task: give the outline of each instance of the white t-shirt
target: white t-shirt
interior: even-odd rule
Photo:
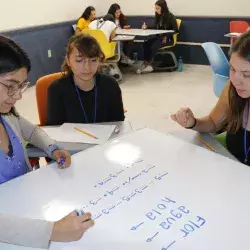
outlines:
[[[89,29],[94,29],[94,30],[98,29],[99,31],[99,29],[103,31],[108,41],[110,40],[111,33],[116,29],[116,24],[111,21],[103,21],[103,22],[99,20],[96,20],[92,21],[89,25]]]
[[[117,27],[120,28],[120,23],[119,19],[116,19],[115,22]]]

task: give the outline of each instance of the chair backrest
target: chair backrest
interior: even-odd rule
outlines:
[[[173,46],[175,46],[177,42],[177,40],[179,33],[177,33],[173,35],[174,42]],[[181,25],[182,21],[181,19],[176,19],[177,23],[178,30],[180,30]]]
[[[249,27],[249,23],[245,21],[231,21],[230,24],[230,32],[244,33],[247,29]]]
[[[230,33],[236,32],[237,33],[242,33],[246,32],[247,28],[248,30],[249,24],[245,21],[231,21],[230,24]],[[237,39],[238,38],[233,38],[233,44]]]
[[[89,35],[95,38],[98,42],[105,56],[105,59],[107,59],[115,56],[116,55],[115,53],[116,43],[112,42],[110,43],[107,39],[103,31],[101,30],[86,29],[81,31],[83,32],[81,33],[88,35]]]
[[[47,117],[47,90],[50,84],[54,81],[62,76],[62,74],[63,73],[59,72],[57,73],[56,73],[44,76],[38,79],[36,83],[36,97],[37,101],[38,113],[41,127],[43,125],[45,125]]]
[[[230,69],[229,63],[223,51],[220,46],[215,43],[211,42],[207,42],[202,44],[203,49],[204,49],[207,56],[210,64],[214,73],[214,74],[218,74],[223,76],[227,76],[228,78]]]

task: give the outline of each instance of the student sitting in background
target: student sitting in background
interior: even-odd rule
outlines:
[[[120,5],[119,5],[115,3],[111,5],[108,11],[108,14],[110,14],[114,17],[116,26],[118,27],[116,28],[126,29],[130,28],[130,25],[127,25],[126,18],[122,12],[121,13],[121,9]]]
[[[60,125],[64,123],[94,123],[120,121],[124,120],[124,114],[121,90],[115,79],[109,76],[101,74],[97,72],[100,65],[104,58],[104,55],[97,41],[93,37],[80,34],[72,37],[69,42],[67,49],[66,61],[63,66],[62,71],[66,73],[63,77],[57,80],[50,85],[48,89],[47,110],[47,125]]]
[[[117,28],[126,29],[131,28],[129,27],[131,26],[127,25],[126,18],[122,12],[121,11],[121,7],[116,3],[111,5],[108,11],[108,14],[110,14],[114,17]],[[128,45],[125,43],[121,43],[122,48],[121,49],[121,63],[125,64],[130,65],[134,64],[134,61],[132,60],[127,56],[128,52]]]
[[[89,29],[100,30],[102,30],[104,33],[108,41],[112,41],[112,40],[116,35],[116,28],[115,21],[114,17],[110,14],[108,14],[102,18],[101,19],[92,21],[89,26]]]
[[[216,105],[210,113],[209,115],[199,119],[195,118],[193,112],[188,108],[183,108],[175,114],[171,118],[185,128],[207,133],[216,133],[227,126],[226,144],[228,149],[238,160],[250,167],[250,102],[250,30],[242,35],[232,47],[230,52],[231,56],[230,63],[231,66],[230,71],[230,80],[224,89]]]
[[[146,28],[161,30],[171,30],[178,31],[177,22],[175,17],[169,10],[167,4],[165,0],[158,0],[155,4],[155,17],[154,24],[152,27],[148,27],[145,23],[143,24],[142,29],[148,29]],[[144,43],[144,62],[141,67],[137,69],[136,73],[138,74],[145,73],[149,73],[153,72],[152,62],[157,52],[161,47],[173,44],[173,38],[167,38],[165,35],[162,39],[162,37],[155,37],[149,40]]]
[[[83,29],[87,29],[90,23],[94,20],[96,16],[96,12],[94,7],[90,6],[86,8],[82,15],[78,20],[76,28],[76,32],[77,34],[81,32]]]
[[[28,88],[29,84],[27,79],[31,66],[30,60],[24,51],[13,41],[7,38],[0,36],[0,126],[0,184],[4,183],[32,171],[24,145],[26,141],[45,151],[48,155],[58,161],[59,167],[64,168],[69,167],[70,163],[70,154],[64,150],[60,150],[53,140],[48,137],[46,133],[38,127],[32,124],[17,113],[14,107],[15,103],[22,98],[22,93]],[[35,248],[49,248],[50,241],[66,242],[78,240],[89,227],[93,226],[93,221],[89,213],[77,218],[76,212],[72,212],[71,214],[56,222],[50,222],[42,220],[22,218],[18,218],[10,215],[0,213],[0,242],[17,245],[20,245]],[[61,163],[61,158],[64,158],[65,163]],[[31,187],[35,193],[36,187]],[[1,200],[2,204],[6,200]]]

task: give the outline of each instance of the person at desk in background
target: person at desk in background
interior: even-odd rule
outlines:
[[[98,43],[95,38],[81,34],[72,37],[69,42],[67,49],[66,59],[62,69],[65,75],[51,84],[48,89],[47,106],[47,125],[60,125],[64,123],[98,123],[105,122],[124,121],[124,114],[121,90],[115,79],[109,76],[97,72],[100,65],[104,58],[104,55]]]
[[[108,14],[102,18],[101,19],[92,21],[89,26],[89,29],[98,30],[102,30],[106,37],[109,42],[110,40],[110,42],[115,38],[116,34],[116,26],[114,17],[110,14]]]
[[[167,4],[165,0],[158,0],[155,4],[155,18],[154,23],[152,27],[148,27],[145,23],[142,25],[142,29],[144,29],[171,30],[178,31],[177,22],[175,17],[169,10]],[[153,72],[152,62],[157,52],[160,48],[165,46],[169,46],[173,44],[173,38],[171,37],[167,38],[166,36],[162,37],[157,36],[149,40],[144,43],[144,62],[141,67],[138,68],[136,72],[138,74],[145,73],[149,73]]]
[[[90,6],[88,7],[87,7],[80,18],[78,19],[76,29],[76,34],[82,33],[81,32],[82,30],[87,29],[90,23],[94,20],[96,16],[96,12],[94,7]]]
[[[61,168],[69,167],[70,163],[70,154],[64,150],[60,150],[53,140],[50,139],[45,132],[25,119],[17,113],[14,107],[15,103],[22,98],[22,93],[27,89],[30,84],[27,79],[31,66],[30,60],[25,52],[13,41],[0,35],[0,184],[11,180],[32,171],[25,149],[25,141],[32,143],[37,147],[45,151],[48,155],[56,160]],[[72,212],[71,214],[56,222],[49,222],[41,220],[36,220],[24,218],[19,218],[5,214],[0,214],[0,242],[38,248],[49,248],[49,241],[61,241],[59,242],[74,241],[80,239],[84,232],[94,224],[89,213],[87,213],[83,216],[76,217],[76,212]]]
[[[210,113],[209,115],[199,119],[195,117],[192,111],[188,108],[181,108],[176,114],[172,115],[172,119],[177,122],[182,126],[188,129],[192,129],[200,132],[211,133],[215,133],[226,127],[227,134],[226,135],[226,142],[227,148],[231,154],[233,154],[238,160],[250,167],[250,107],[249,103],[250,99],[250,30],[242,35],[232,47],[230,52],[231,56],[230,61],[230,80],[224,89],[216,105]]]
[[[116,3],[111,5],[108,11],[108,14],[110,14],[114,17],[117,28],[125,29],[129,29],[130,27],[131,26],[127,24],[126,19],[126,18],[122,12],[121,9],[120,5],[119,5]],[[128,49],[128,45],[126,42],[122,42],[124,43],[121,43],[121,63],[128,65],[134,65],[132,64],[136,63],[127,56],[129,53]]]

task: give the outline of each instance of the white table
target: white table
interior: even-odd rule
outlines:
[[[200,146],[207,149],[201,141],[197,139],[197,136],[201,137],[201,138],[215,149],[216,153],[217,153],[224,156],[236,161],[239,161],[226,149],[215,139],[214,139],[212,135],[207,133],[199,133],[192,130],[182,130],[184,131],[180,131],[169,133],[185,141],[195,145]]]
[[[233,38],[237,38],[241,36],[243,34],[241,33],[232,32],[232,33],[225,34],[225,37]]]
[[[178,206],[184,206],[191,211],[191,215],[185,215],[180,222],[184,224],[198,215],[205,218],[206,222],[204,227],[196,229],[194,233],[185,238],[175,238],[177,242],[173,249],[182,250],[190,249],[195,250],[225,249],[230,250],[238,249],[249,250],[249,225],[250,217],[249,213],[250,205],[249,195],[250,185],[250,171],[246,166],[178,140],[146,129],[135,134],[120,138],[114,142],[94,148],[76,155],[72,162],[72,167],[64,170],[60,170],[54,166],[44,168],[14,180],[4,185],[0,185],[0,197],[1,203],[0,212],[18,216],[26,216],[32,218],[50,219],[56,220],[69,212],[78,204],[87,205],[93,215],[97,215],[102,207],[103,216],[96,223],[95,227],[80,242],[76,242],[66,245],[52,244],[53,250],[107,249],[112,250],[112,247],[107,248],[107,243],[113,244],[114,249],[129,249],[133,250],[146,249],[161,249],[169,244],[177,234],[166,230],[159,230],[161,235],[165,236],[165,240],[159,243],[156,237],[157,246],[147,244],[141,234],[130,234],[124,237],[123,232],[128,233],[130,226],[137,225],[148,211],[153,211],[165,196],[175,200]],[[107,213],[106,208],[112,204],[114,196],[105,198],[104,202],[94,207],[93,201],[102,194],[103,190],[93,186],[112,173],[116,173],[124,166],[122,159],[137,164],[127,168],[136,169],[145,169],[144,165],[140,168],[140,156],[146,164],[150,163],[156,166],[152,176],[164,170],[170,172],[160,184],[155,183],[153,188],[147,189],[143,200],[141,195],[136,195],[138,210],[136,204],[124,202],[119,208],[121,212],[116,208]],[[0,250],[32,250],[32,249],[0,243]],[[145,180],[141,179],[132,187],[126,186],[121,192],[130,193],[131,189],[143,184]],[[145,233],[146,237],[153,235],[157,223],[150,222],[151,234]],[[178,232],[182,225],[173,224],[172,231]],[[110,182],[108,188],[120,182],[119,176],[116,183]],[[163,214],[159,223],[167,218],[168,214]],[[129,150],[117,155],[121,148]],[[136,173],[129,172],[127,176],[132,176]],[[127,180],[126,171],[124,180]],[[98,244],[96,248],[91,245]]]
[[[128,41],[133,41],[135,37],[136,36],[121,35],[117,35],[116,37],[111,40],[114,41],[119,42]]]
[[[152,36],[168,34],[172,34],[175,32],[172,30],[159,30],[145,29],[147,30],[139,29],[117,29],[116,32],[117,35],[137,36],[145,37]]]
[[[179,131],[171,132],[170,134],[175,136],[187,142],[201,147],[205,147],[197,138],[198,135],[205,141],[213,147],[216,151],[216,153],[220,154],[233,160],[238,161],[234,156],[230,154],[230,152],[226,149],[215,139],[214,139],[212,135],[203,133],[199,133],[191,130],[182,130],[184,131]],[[59,145],[63,148],[67,150],[72,154],[74,154],[92,147],[96,145],[91,144],[71,143],[59,143]],[[115,139],[125,134],[131,133],[133,130],[130,122],[126,121],[122,122],[112,123],[105,123],[108,124],[113,124],[119,126],[120,130],[119,134],[117,134],[113,133],[110,139]],[[28,147],[27,150],[28,156],[32,158],[33,157],[45,157],[46,155],[44,152],[37,148],[33,147]]]
[[[59,142],[58,145],[63,148],[67,150],[72,154],[85,150],[94,146],[96,146],[92,144],[74,143],[65,143]],[[132,127],[130,122],[126,121],[122,122],[118,122],[104,123],[100,123],[102,124],[111,125],[115,125],[119,127],[120,131],[117,135],[114,131],[109,140],[117,138],[122,135],[132,132]],[[33,158],[40,157],[46,157],[47,155],[41,150],[35,147],[27,147],[27,152],[29,157]]]
[[[230,44],[232,45],[233,44],[233,40],[234,38],[238,38],[243,34],[241,33],[234,32],[226,34],[223,36],[230,38]]]

